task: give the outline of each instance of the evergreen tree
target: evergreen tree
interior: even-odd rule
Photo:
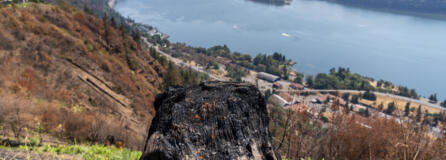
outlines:
[[[355,104],[358,104],[359,102],[359,95],[353,95],[352,98],[351,102]]]
[[[303,74],[299,73],[297,73],[295,78],[294,81],[296,83],[302,84],[303,78]]]
[[[367,107],[364,114],[365,117],[369,117],[370,115],[368,107]]]
[[[383,103],[380,103],[380,105],[378,105],[378,109],[379,111],[383,111],[384,105]]]
[[[395,103],[396,102],[393,102],[389,103],[387,108],[386,111],[387,114],[392,115],[392,114],[396,108]]]
[[[306,78],[306,82],[308,86],[309,87],[313,87],[314,81],[313,80],[313,76],[311,75],[307,75]]]
[[[422,115],[421,106],[420,104],[417,110],[416,117],[417,122],[421,121],[421,115],[422,117],[421,113]]]
[[[428,110],[425,110],[425,113],[423,117],[423,124],[426,124],[424,125],[429,124],[430,124],[429,115],[429,114]]]
[[[284,68],[282,69],[283,71],[282,70],[283,74],[283,78],[284,80],[288,80],[289,78],[288,73],[288,69],[286,65],[282,67]]]
[[[349,101],[350,93],[344,93],[342,96],[342,98],[348,102]]]
[[[446,108],[446,100],[444,100],[441,104],[441,106]]]
[[[404,116],[408,116],[410,112],[410,104],[411,106],[410,102],[407,102],[406,107],[405,105]]]
[[[345,106],[344,105],[345,108],[344,109],[347,114],[350,112],[349,106],[349,102],[347,99]]]
[[[164,78],[166,87],[167,86],[178,85],[182,84],[182,82],[181,75],[177,68],[173,62],[168,62],[168,66],[167,71]]]
[[[264,94],[265,94],[265,100],[267,103],[269,98],[272,94],[272,93],[270,89],[266,90]]]
[[[438,102],[437,98],[437,94],[433,94],[429,96],[429,101],[432,103],[437,103]]]

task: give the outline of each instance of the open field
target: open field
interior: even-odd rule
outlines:
[[[381,103],[384,105],[383,109],[386,109],[389,103],[395,102],[396,107],[403,112],[408,101],[406,100],[401,99],[393,98],[389,96],[377,95],[377,99],[376,101],[372,101],[364,99],[361,99],[360,102],[366,104],[375,108],[379,108],[378,107]],[[410,108],[414,108],[416,110],[421,104],[421,108],[422,112],[425,112],[426,110],[430,113],[440,113],[442,110],[438,108],[436,108],[422,104],[415,102],[411,101],[410,104],[411,102]]]

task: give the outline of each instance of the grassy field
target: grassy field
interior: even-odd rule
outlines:
[[[377,95],[377,100],[375,101],[371,101],[364,99],[360,99],[360,102],[373,107],[376,108],[382,103],[384,105],[383,109],[386,109],[389,103],[395,102],[396,107],[400,110],[403,112],[407,103],[407,101],[406,100],[396,99],[389,97],[385,96]],[[420,103],[411,102],[410,108],[414,108],[415,111],[420,105],[421,105],[421,109],[424,113],[426,109],[430,113],[439,113],[442,111],[439,109],[424,105],[418,104]]]
[[[16,152],[8,152],[11,153],[22,153],[19,151],[28,151],[32,152],[28,155],[44,155],[42,154],[48,155],[59,158],[64,159],[68,157],[79,157],[85,160],[138,160],[142,154],[140,151],[133,151],[126,149],[120,149],[113,146],[94,145],[88,146],[90,145],[79,145],[57,146],[43,145],[38,147],[36,146],[32,147],[23,145],[17,148],[4,147],[0,147],[1,150],[18,151]]]

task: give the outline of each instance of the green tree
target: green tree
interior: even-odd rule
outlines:
[[[417,107],[416,117],[416,121],[419,122],[421,121],[422,112],[421,109],[421,105],[419,105],[418,109]]]
[[[352,98],[351,102],[355,104],[358,104],[359,102],[359,95],[353,95]]]
[[[301,73],[297,73],[295,79],[294,77],[294,82],[297,83],[302,84],[304,75]]]
[[[378,105],[378,109],[379,111],[383,111],[384,105],[383,103],[380,103],[380,105]]]
[[[430,117],[429,119],[430,115],[428,111],[429,110],[425,110],[425,113],[423,117],[423,124],[428,125],[426,124],[431,124],[432,123]]]
[[[433,94],[429,96],[429,101],[432,103],[437,103],[438,102],[437,98],[437,94]]]
[[[441,106],[446,108],[446,100],[444,100],[441,104]]]
[[[181,75],[177,68],[173,62],[168,62],[168,66],[167,71],[164,77],[165,86],[179,85],[182,84],[182,80]]]
[[[344,93],[342,96],[343,99],[347,101],[349,101],[350,93]]]
[[[404,116],[408,116],[410,112],[410,104],[411,106],[410,102],[407,102],[405,106],[404,115]]]
[[[369,90],[368,90],[363,94],[363,98],[368,100],[375,101],[377,98],[375,94]]]
[[[366,117],[369,117],[370,116],[369,109],[368,107],[367,107],[364,113],[365,118]]]
[[[266,90],[264,94],[265,94],[265,100],[268,102],[269,97],[273,94],[272,93],[270,89]]]
[[[348,100],[347,99],[345,106],[344,105],[345,109],[345,113],[346,111],[347,115],[350,111],[349,105],[350,107],[350,105]]]
[[[305,81],[308,87],[313,87],[314,81],[313,80],[313,76],[312,75],[308,75],[307,74],[306,79]]]
[[[130,68],[131,69],[135,71],[138,67],[139,64],[138,63],[131,55],[127,54],[126,57],[127,63]]]
[[[151,56],[152,57],[157,60],[159,60],[160,56],[158,52],[157,52],[155,48],[151,47],[150,46],[149,52]]]
[[[284,80],[288,80],[289,79],[288,70],[287,66],[283,66],[282,70],[283,74],[283,78]]]
[[[389,103],[387,108],[386,111],[387,114],[392,115],[396,108],[395,103],[396,102],[392,102],[390,103]]]

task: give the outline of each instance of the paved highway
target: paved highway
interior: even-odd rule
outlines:
[[[391,98],[396,99],[407,101],[413,103],[417,103],[423,105],[424,105],[442,110],[446,110],[446,108],[439,106],[441,105],[429,103],[426,99],[423,99],[419,100],[401,96],[390,94],[378,92],[373,92],[374,94],[382,96],[386,96]],[[293,91],[296,92],[336,92],[336,91],[340,93],[349,93],[356,94],[363,93],[366,91],[350,90],[324,90],[308,89],[304,89],[306,90],[298,91]]]

